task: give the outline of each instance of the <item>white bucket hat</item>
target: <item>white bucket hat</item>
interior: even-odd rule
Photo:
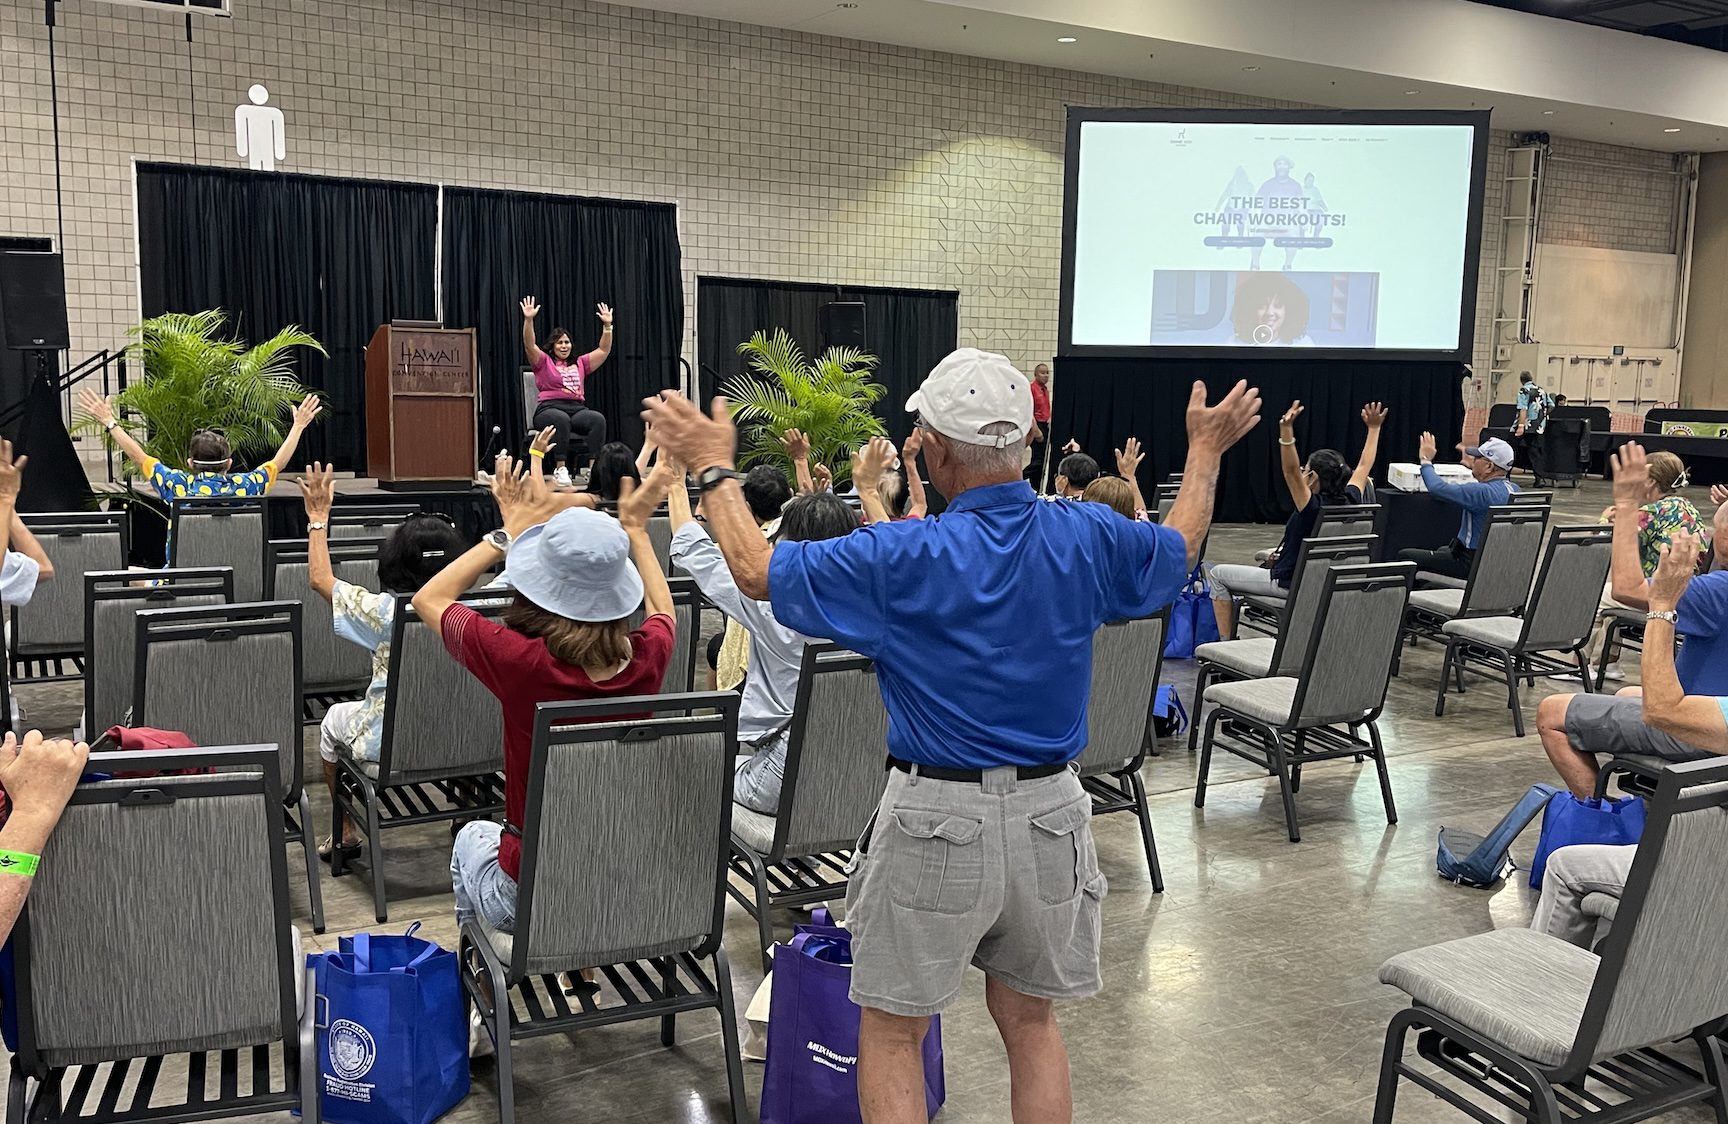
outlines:
[[[525,532],[508,550],[507,573],[514,588],[537,606],[565,618],[585,622],[609,622],[627,617],[643,602],[644,584],[631,562],[628,535],[614,517],[588,508],[569,508],[559,513],[546,523]]]

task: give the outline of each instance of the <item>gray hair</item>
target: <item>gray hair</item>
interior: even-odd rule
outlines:
[[[1001,447],[968,443],[944,436],[946,445],[958,468],[967,473],[980,476],[1020,473],[1023,457],[1023,446],[1014,442]],[[1003,421],[986,425],[979,431],[982,436],[994,437],[1011,435],[1019,429],[1014,423]]]

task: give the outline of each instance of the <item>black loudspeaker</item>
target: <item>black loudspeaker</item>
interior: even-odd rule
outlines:
[[[832,347],[851,347],[861,349],[866,348],[865,305],[861,302],[832,302],[819,307],[819,326],[822,350]]]
[[[0,252],[0,344],[11,350],[63,350],[70,347],[63,260],[60,254],[46,253]]]

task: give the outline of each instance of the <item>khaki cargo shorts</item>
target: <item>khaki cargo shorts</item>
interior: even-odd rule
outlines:
[[[1020,993],[1047,999],[1085,998],[1100,990],[1099,953],[1101,901],[1106,892],[1090,829],[1091,803],[1073,770],[1023,782],[1009,768],[988,770],[980,783],[943,781],[892,770],[866,847],[854,856],[847,902],[847,923],[853,933],[854,959],[850,996],[857,1004],[902,1016],[928,1016],[942,1011],[959,992],[968,963]]]

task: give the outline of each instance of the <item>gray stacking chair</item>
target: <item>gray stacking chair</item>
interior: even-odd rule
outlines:
[[[1376,503],[1365,502],[1356,504],[1332,504],[1323,506],[1316,519],[1311,538],[1326,538],[1375,534],[1374,525],[1382,508]],[[1250,605],[1275,612],[1281,609],[1285,597],[1273,595],[1253,595],[1243,598]],[[1263,562],[1272,555],[1271,549],[1256,553],[1256,561]]]
[[[1408,1080],[1475,1120],[1624,1122],[1642,1120],[1691,1104],[1710,1105],[1717,1121],[1728,1117],[1721,1031],[1728,1008],[1728,884],[1720,877],[1721,857],[1728,849],[1728,761],[1718,758],[1672,765],[1662,772],[1610,932],[1594,953],[1528,927],[1503,928],[1398,954],[1381,966],[1378,979],[1410,995],[1413,1004],[1392,1017],[1386,1033],[1373,1121],[1386,1124],[1393,1119],[1400,1079]],[[1415,1056],[1405,1058],[1405,1041],[1415,1031]],[[1678,1057],[1672,1046],[1690,1044]]]
[[[91,741],[111,726],[125,724],[133,699],[136,629],[134,615],[142,609],[222,605],[233,600],[234,571],[224,568],[176,569],[144,572],[124,570],[86,573],[83,580],[85,640],[84,708],[80,735]]]
[[[1280,604],[1276,636],[1223,640],[1199,646],[1195,651],[1196,682],[1190,714],[1189,750],[1196,749],[1204,694],[1208,682],[1294,675],[1301,664],[1319,608],[1325,570],[1336,565],[1368,563],[1377,547],[1377,535],[1303,539],[1287,598]]]
[[[355,506],[332,512],[329,518],[328,534],[331,540],[354,538],[371,539],[383,539],[409,518],[420,513],[420,508],[415,504]]]
[[[1203,808],[1214,744],[1258,766],[1279,779],[1290,842],[1301,841],[1294,799],[1305,764],[1344,757],[1369,757],[1375,762],[1388,824],[1398,822],[1377,721],[1384,706],[1391,661],[1415,571],[1412,563],[1380,563],[1330,567],[1324,574],[1315,625],[1297,674],[1232,683],[1216,683],[1206,689],[1203,700],[1214,705],[1206,723],[1194,803]],[[1227,718],[1241,732],[1218,736],[1218,724]]]
[[[848,884],[846,870],[852,852],[881,800],[888,722],[872,660],[827,644],[812,644],[805,648],[786,758],[778,816],[767,816],[732,803],[728,892],[757,923],[765,967],[772,965],[767,951],[774,944],[771,910],[844,898]]]
[[[1519,688],[1520,680],[1582,667],[1585,692],[1596,690],[1585,653],[1595,626],[1597,606],[1610,566],[1611,530],[1597,525],[1554,528],[1526,611],[1520,616],[1474,616],[1447,621],[1441,628],[1447,639],[1435,709],[1436,717],[1443,717],[1448,689],[1455,673],[1457,688],[1462,694],[1465,674],[1490,675],[1471,666],[1473,661],[1489,664],[1505,682],[1516,735],[1522,737],[1525,731]],[[1576,662],[1565,663],[1545,653],[1569,652]]]
[[[1536,504],[1494,506],[1488,510],[1482,541],[1473,562],[1470,576],[1461,588],[1422,588],[1412,592],[1402,633],[1412,641],[1425,637],[1443,644],[1447,639],[1442,627],[1448,620],[1513,615],[1524,610],[1540,555],[1549,508]],[[1399,674],[1399,660],[1395,655],[1392,674]]]
[[[667,694],[688,692],[694,688],[700,613],[707,603],[692,577],[669,575],[667,581],[674,602],[675,642],[661,692]],[[629,625],[632,630],[639,628],[646,617],[645,607],[639,605],[629,618]]]
[[[319,723],[332,704],[360,698],[372,678],[372,652],[335,634],[332,604],[311,588],[307,539],[270,540],[266,545],[265,600],[301,603],[301,642],[302,721],[310,724]],[[329,539],[327,547],[335,577],[373,591],[379,590],[378,561],[383,539]]]
[[[1154,749],[1153,707],[1158,692],[1167,623],[1167,612],[1150,617],[1105,623],[1094,635],[1087,721],[1089,740],[1076,760],[1080,780],[1092,799],[1092,815],[1128,811],[1136,814],[1153,890],[1161,894],[1164,887],[1141,771],[1146,755]]]
[[[283,840],[303,846],[314,932],[323,933],[325,924],[309,801],[303,787],[303,752],[300,713],[300,604],[293,602],[257,602],[201,607],[141,610],[135,616],[133,724],[183,732],[197,744],[268,744],[277,747],[283,806]]]
[[[1528,504],[1538,506],[1551,507],[1554,494],[1553,490],[1528,489],[1510,493],[1507,504],[1515,506]]]
[[[319,1067],[315,1053],[311,991],[299,934],[291,927],[285,861],[278,834],[280,799],[274,746],[244,746],[163,752],[93,754],[88,767],[98,773],[142,772],[131,779],[85,781],[75,791],[44,851],[42,868],[11,937],[16,982],[9,1002],[18,1023],[17,1052],[11,1057],[7,1121],[73,1120],[92,1124],[210,1120],[301,1110],[306,1121],[317,1121]],[[149,770],[215,769],[208,775],[152,775]]]
[[[501,705],[479,681],[449,655],[440,636],[420,619],[408,594],[397,595],[394,611],[379,761],[360,761],[339,745],[332,839],[342,839],[341,818],[346,813],[365,837],[377,921],[388,920],[383,831],[427,823],[485,818],[503,813],[503,734]],[[481,616],[496,620],[506,606],[470,593],[462,602]],[[346,873],[347,860],[335,849],[330,860],[333,878]]]
[[[173,502],[171,514],[171,554],[167,564],[175,568],[226,566],[233,569],[235,576],[235,599],[244,602],[255,602],[263,597],[266,529],[262,499],[215,498],[200,500],[184,499]]]
[[[669,516],[655,515],[649,518],[647,532],[663,571],[669,575],[672,574],[670,552],[672,534]]]
[[[85,636],[84,613],[85,573],[121,570],[128,564],[128,522],[125,510],[110,512],[53,512],[20,515],[23,522],[40,543],[54,566],[54,579],[38,585],[29,604],[11,608],[10,662],[12,679],[22,683],[71,680],[82,674]]]
[[[1603,689],[1608,667],[1619,659],[1622,651],[1628,648],[1642,652],[1647,611],[1615,606],[1601,610],[1600,617],[1605,623],[1601,649],[1594,675],[1594,688],[1599,694]]]
[[[711,1008],[719,1014],[732,1118],[749,1120],[730,969],[722,943],[724,902],[722,887],[738,696],[728,692],[543,704],[538,709],[528,778],[514,933],[501,933],[476,918],[462,925],[460,956],[464,986],[496,1048],[499,1113],[504,1124],[514,1122],[513,1056],[518,1040],[641,1019],[658,1018],[662,1045],[674,1045],[677,1014]],[[560,975],[593,968],[598,988],[580,987],[568,998]]]

